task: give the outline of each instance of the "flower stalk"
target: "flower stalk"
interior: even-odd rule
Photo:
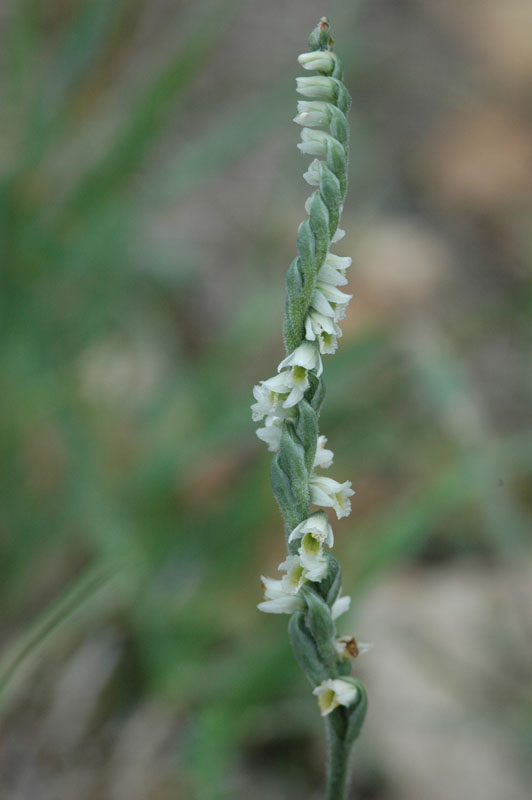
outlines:
[[[359,645],[353,636],[338,637],[335,620],[349,608],[350,598],[341,596],[341,568],[331,551],[335,537],[327,514],[324,510],[311,511],[311,505],[334,510],[338,519],[351,513],[351,481],[340,482],[319,472],[332,466],[333,452],[326,448],[327,439],[319,434],[319,416],[325,392],[322,377],[323,357],[335,352],[342,333],[340,324],[352,296],[338,288],[347,285],[346,271],[352,260],[330,252],[330,247],[345,236],[339,225],[347,184],[349,95],[342,81],[342,67],[333,49],[328,22],[324,17],[309,36],[309,51],[298,57],[303,69],[317,74],[296,79],[297,92],[305,99],[298,101],[295,123],[302,126],[300,152],[314,157],[303,176],[309,185],[316,188],[304,205],[308,216],[298,228],[296,256],[287,272],[284,337],[287,355],[278,366],[277,374],[254,387],[253,421],[264,421],[257,434],[274,454],[271,471],[272,488],[284,518],[288,556],[278,568],[284,575],[279,579],[262,577],[265,599],[257,607],[266,613],[290,613],[289,634],[295,657],[310,681],[327,728],[328,752],[327,800],[341,800],[345,796],[350,748],[361,730],[368,699],[362,682],[350,675],[352,659],[368,647]]]

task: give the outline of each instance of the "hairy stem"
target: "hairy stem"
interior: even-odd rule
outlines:
[[[325,720],[326,728],[328,753],[326,795],[325,796],[326,800],[344,800],[347,786],[350,753],[352,748],[352,743],[346,741],[344,737],[338,735],[337,731],[330,717]]]

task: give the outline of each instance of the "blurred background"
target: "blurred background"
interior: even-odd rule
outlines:
[[[308,161],[296,150],[296,60],[319,17],[328,13],[352,95],[350,189],[342,222],[348,234],[336,252],[353,257],[350,288],[354,293],[339,352],[325,363],[328,393],[321,424],[337,457],[331,476],[354,483],[353,514],[334,527],[351,609],[339,628],[375,645],[355,666],[370,694],[370,713],[355,755],[351,797],[367,800],[527,799],[532,775],[532,561],[530,555],[532,488],[531,340],[532,280],[532,6],[528,0],[350,0],[326,1],[4,0],[0,6],[0,207],[2,390],[0,395],[1,465],[0,797],[4,800],[197,800],[321,798],[325,741],[316,705],[289,649],[285,617],[259,615],[260,573],[273,575],[284,550],[281,521],[269,485],[270,455],[256,437],[249,410],[252,384],[270,375],[280,359],[284,274],[295,252],[295,236],[309,191],[301,176]]]

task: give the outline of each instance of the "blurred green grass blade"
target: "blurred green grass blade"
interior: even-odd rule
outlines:
[[[370,582],[381,572],[399,562],[414,555],[424,543],[427,532],[439,518],[471,499],[482,504],[488,490],[493,488],[491,484],[486,485],[486,474],[479,466],[484,457],[500,464],[507,464],[522,475],[529,475],[532,471],[532,432],[489,446],[481,456],[461,460],[430,478],[424,486],[418,488],[414,501],[410,498],[381,516],[372,515],[368,521],[359,526],[349,548],[349,554],[356,572],[353,584],[357,595],[363,594]],[[508,538],[504,545],[500,545],[507,557],[519,559],[522,552],[523,542],[519,539]]]
[[[24,667],[63,625],[71,620],[74,615],[91,601],[99,590],[103,588],[116,573],[116,569],[108,565],[103,567],[99,565],[87,569],[56,599],[47,607],[17,639],[0,660],[0,709],[8,699],[9,690],[20,669]]]
[[[27,119],[21,157],[21,165],[26,169],[35,168],[51,146],[55,144],[68,119],[70,109],[69,102],[73,93],[92,70],[97,69],[99,56],[104,50],[117,26],[124,0],[110,4],[105,0],[90,0],[80,5],[59,37],[54,59],[50,68],[32,76],[33,87],[32,96],[28,102]],[[39,40],[36,45],[43,45]]]
[[[67,199],[63,209],[63,215],[67,220],[83,215],[110,198],[113,193],[121,189],[138,168],[147,151],[160,134],[170,112],[175,110],[210,55],[229,26],[237,5],[236,1],[217,5],[208,17],[204,17],[201,24],[171,61],[153,82],[129,117],[110,149],[97,166],[85,176]]]
[[[118,21],[124,23],[120,17],[123,12],[125,5],[124,0],[114,0],[113,4],[105,0],[86,0],[78,9],[70,25],[65,32],[53,67],[54,89],[60,97],[70,93],[95,65],[95,60],[108,43],[110,35],[114,32]]]
[[[7,69],[5,71],[5,76],[8,82],[8,91],[18,100],[22,99],[30,87],[29,79],[33,71],[35,60],[39,51],[37,46],[38,40],[39,23],[38,4],[35,0],[13,0],[7,14],[9,28],[8,33],[5,37]]]
[[[293,100],[293,90],[286,80],[272,90],[232,111],[213,128],[208,129],[205,135],[189,143],[178,155],[173,164],[166,168],[163,176],[158,178],[163,181],[162,193],[164,198],[178,199],[220,169],[243,155],[269,137],[277,128],[286,123]],[[162,195],[158,187],[156,191],[157,196]]]

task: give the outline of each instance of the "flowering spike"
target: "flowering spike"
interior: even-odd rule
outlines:
[[[322,356],[334,353],[342,333],[339,324],[352,297],[338,288],[347,285],[346,271],[352,259],[329,252],[331,245],[341,240],[345,232],[338,227],[346,193],[349,131],[346,115],[351,101],[342,80],[342,66],[332,48],[328,19],[322,18],[309,37],[309,52],[299,55],[299,65],[317,75],[297,78],[297,92],[306,99],[298,101],[295,122],[302,127],[298,150],[314,157],[303,176],[307,183],[316,188],[304,205],[308,216],[300,225],[297,237],[297,254],[287,272],[284,335],[287,355],[279,364],[277,374],[254,387],[253,421],[265,420],[257,434],[275,454],[272,465],[272,487],[285,521],[288,556],[278,568],[285,573],[281,579],[262,578],[265,600],[257,607],[264,612],[293,614],[289,628],[294,654],[312,682],[322,715],[335,720],[332,742],[346,758],[350,741],[359,731],[365,711],[366,693],[360,682],[345,676],[357,641],[352,637],[337,638],[335,620],[349,608],[350,597],[340,597],[341,575],[338,561],[330,551],[334,543],[334,534],[325,510],[311,511],[311,504],[333,509],[339,519],[351,512],[350,496],[354,495],[350,481],[339,482],[316,472],[331,466],[334,458],[318,428],[319,413],[324,396]]]

